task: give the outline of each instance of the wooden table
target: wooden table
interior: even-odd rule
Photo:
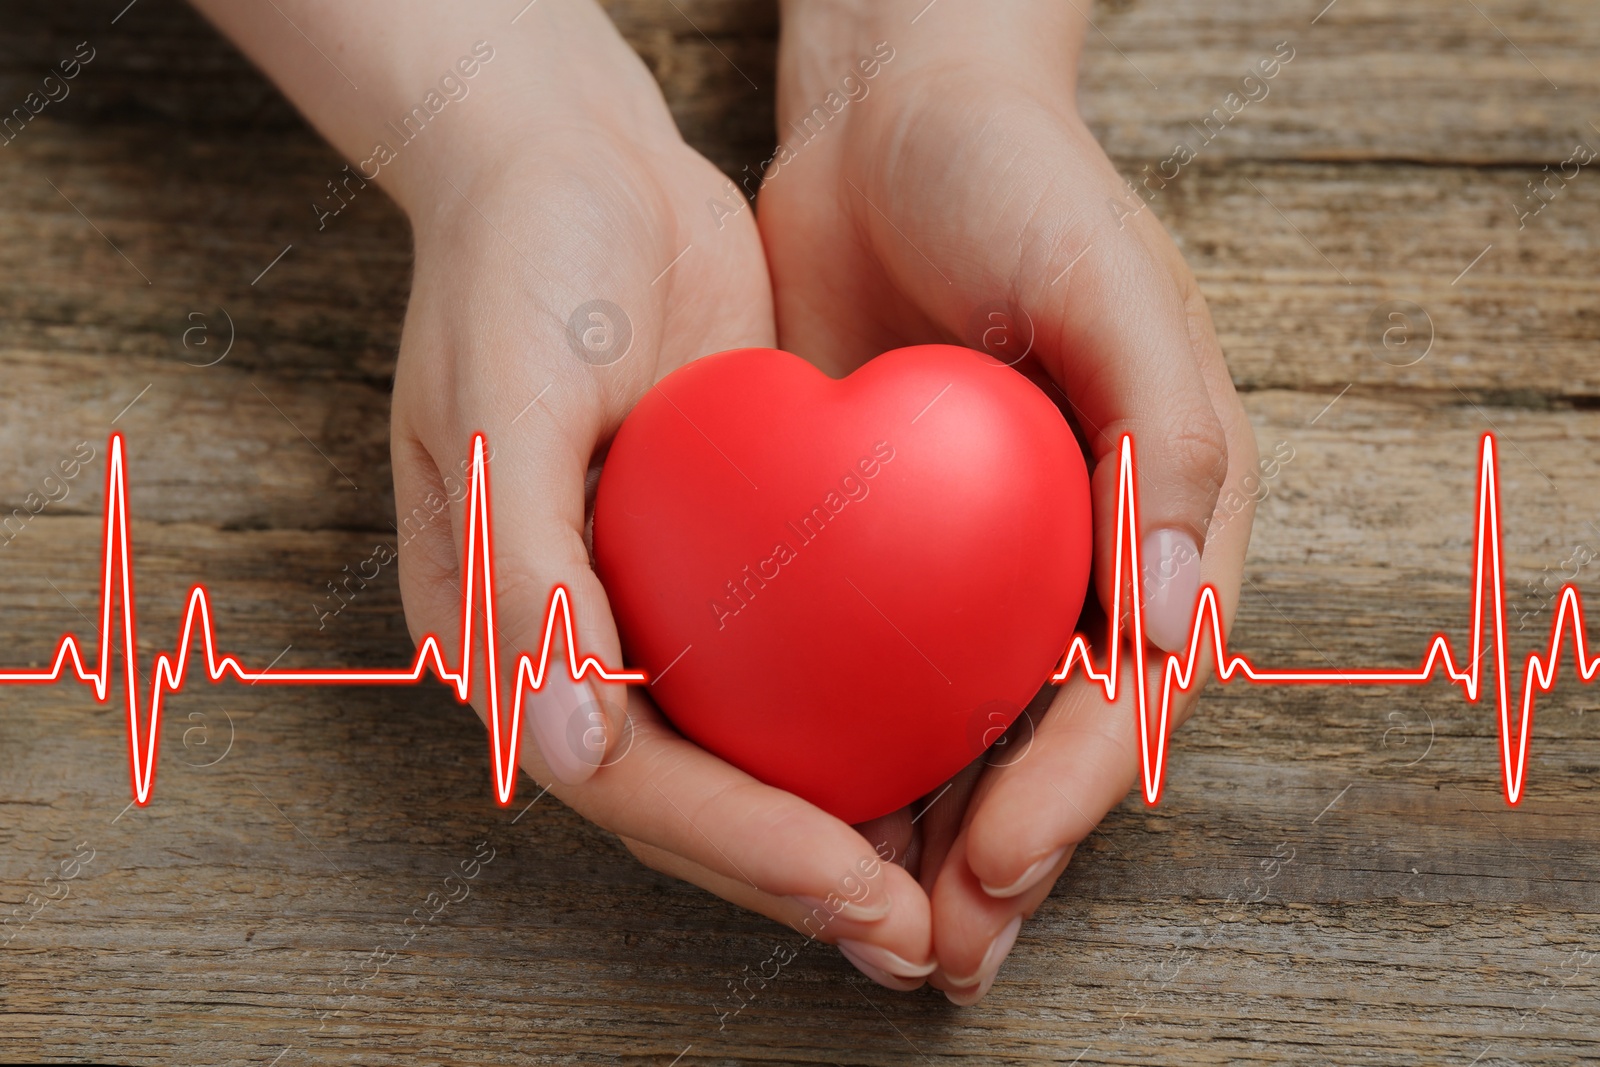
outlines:
[[[488,801],[483,728],[441,688],[304,690],[193,686],[170,702],[156,802],[130,810],[123,719],[80,685],[6,689],[0,699],[0,897],[6,910],[67,888],[0,949],[0,1056],[161,1064],[434,1063],[765,1064],[1335,1062],[1480,1065],[1600,1059],[1600,720],[1597,693],[1573,680],[1569,646],[1559,687],[1539,702],[1526,799],[1513,811],[1502,800],[1494,709],[1453,689],[1214,687],[1178,740],[1160,807],[1130,797],[1097,831],[1022,937],[993,994],[975,1010],[865,984],[833,951],[815,946],[723,1027],[730,985],[797,935],[641,867],[615,841],[550,800],[501,812]],[[1586,166],[1520,226],[1515,205],[1581,141],[1600,148],[1600,7],[1591,2],[1119,0],[1098,6],[1083,88],[1087,115],[1126,175],[1161,161],[1282,40],[1296,57],[1151,206],[1174,231],[1201,282],[1264,452],[1290,450],[1259,513],[1234,648],[1267,665],[1414,665],[1439,629],[1467,652],[1477,447],[1483,431],[1499,432],[1511,641],[1519,658],[1547,633],[1563,567],[1600,603],[1600,522],[1600,172]],[[0,39],[0,106],[13,107],[84,40],[95,55],[70,88],[0,150],[0,516],[47,502],[0,538],[0,661],[46,662],[63,631],[93,632],[108,431],[128,437],[144,660],[171,642],[190,583],[209,585],[226,645],[255,663],[401,665],[410,656],[392,567],[321,627],[329,584],[393,538],[386,395],[409,282],[409,236],[400,214],[374,190],[319,233],[309,204],[342,163],[197,16],[170,0],[13,4]],[[615,0],[611,12],[661,80],[686,135],[730,173],[768,154],[776,13],[770,2]],[[402,922],[460,863],[491,854],[470,891],[392,960]],[[1381,343],[1395,301],[1414,303],[1407,348]]]

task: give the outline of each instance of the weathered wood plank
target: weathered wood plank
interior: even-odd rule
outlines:
[[[105,457],[111,430],[123,432],[128,463],[130,505],[136,516],[238,527],[352,528],[392,532],[395,520],[388,452],[388,394],[361,382],[322,383],[312,389],[224,364],[199,369],[171,359],[121,358],[107,377],[103,358],[12,350],[0,396],[9,414],[0,427],[0,446],[8,460],[0,475],[0,546],[27,538],[31,511],[94,514],[103,510]],[[75,456],[95,455],[90,472],[66,480]]]
[[[1481,400],[1588,401],[1600,393],[1592,346],[1600,334],[1600,296],[1591,280],[1600,186],[1581,176],[1520,229],[1515,207],[1528,179],[1524,171],[1450,171],[1427,167],[1258,165],[1222,168],[1198,165],[1156,195],[1150,207],[1171,227],[1208,295],[1232,371],[1240,387],[1409,388],[1435,392],[1454,404],[1458,388]],[[247,168],[238,177],[251,204],[268,210],[269,226],[227,210],[238,191],[197,170],[140,169],[130,176],[112,137],[68,166],[56,164],[72,142],[62,131],[38,129],[0,161],[0,173],[18,193],[0,209],[0,224],[15,236],[0,249],[11,315],[0,328],[8,348],[47,362],[66,352],[149,359],[181,372],[220,357],[231,333],[234,344],[217,370],[359,380],[381,388],[391,373],[408,283],[409,249],[403,221],[380,195],[357,203],[322,234],[312,224],[313,175],[338,172],[328,151],[306,147],[299,181]],[[127,198],[129,179],[137,186],[182,182],[181,196]],[[1409,331],[1384,335],[1397,300],[1423,308],[1408,312]],[[139,268],[131,267],[72,207],[76,203]],[[294,247],[256,287],[249,283],[291,243]]]
[[[1471,399],[1515,404],[1588,403],[1600,394],[1600,370],[1593,356],[1600,338],[1600,295],[1592,276],[1600,214],[1600,182],[1585,171],[1538,214],[1521,224],[1513,207],[1523,195],[1527,172],[1397,166],[1242,166],[1202,169],[1159,192],[1151,206],[1173,230],[1207,296],[1234,379],[1243,388],[1344,388],[1392,396],[1394,390],[1415,391],[1447,406]]]
[[[1595,1053],[1582,1028],[1589,976],[1554,982],[1595,946],[1593,826],[1600,731],[1593,695],[1565,682],[1541,704],[1529,797],[1514,814],[1500,802],[1491,714],[1441,685],[1422,690],[1215,690],[1179,741],[1164,806],[1150,813],[1134,797],[1112,816],[1025,937],[992,1007],[970,1026],[935,1000],[847,990],[848,974],[829,952],[814,949],[781,988],[719,1032],[715,1013],[729,981],[783,932],[640,869],[612,841],[560,808],[542,806],[516,825],[486,804],[482,730],[443,693],[197,691],[174,699],[171,722],[205,732],[167,731],[159,801],[112,824],[127,795],[119,722],[76,689],[9,694],[0,730],[0,774],[28,803],[6,803],[6,887],[19,886],[85,839],[108,857],[71,907],[26,929],[26,968],[7,986],[18,1034],[153,1062],[152,1021],[183,1019],[193,1034],[164,1054],[276,1055],[285,1045],[492,1057],[510,1041],[534,1062],[675,1055],[691,1044],[706,1063],[760,1049],[770,1062],[897,1062],[910,1053],[864,995],[932,1056],[981,1055],[993,1062],[1138,1059],[1275,1060],[1293,1054],[1284,1037],[1338,1062],[1428,1062],[1509,1039],[1551,1058]],[[1266,662],[1411,662],[1435,629],[1464,630],[1477,413],[1468,407],[1423,409],[1350,397],[1308,427],[1316,396],[1277,391],[1248,397],[1263,445],[1289,440],[1295,448],[1263,505],[1235,647]],[[191,578],[211,582],[224,634],[249,634],[240,650],[264,659],[292,641],[288,661],[402,662],[407,648],[389,575],[319,643],[303,574],[330,571],[367,548],[360,534],[248,531],[143,522],[136,529],[149,647],[163,643]],[[94,590],[95,520],[43,515],[41,538],[19,545],[28,568],[0,571],[8,646],[40,655]],[[328,979],[361,962],[443,874],[487,837],[507,857],[469,902],[313,1036]],[[1582,532],[1597,473],[1574,468],[1557,494],[1508,455],[1503,465],[1509,552],[1520,574]],[[1554,461],[1600,431],[1596,415],[1499,409],[1489,412],[1533,462]],[[61,1012],[101,1017],[104,1035],[91,1045],[66,1027]],[[204,978],[158,966],[162,946],[179,945]],[[1264,882],[1261,865],[1292,853],[1278,877]],[[228,729],[235,748],[207,768]]]
[[[1176,141],[1201,149],[1197,126],[1217,107],[1238,112],[1202,151],[1226,159],[1395,160],[1464,164],[1556,163],[1579,135],[1600,146],[1590,121],[1600,122],[1600,72],[1592,61],[1594,42],[1600,38],[1600,12],[1582,0],[1518,5],[1427,0],[1398,9],[1382,0],[1308,0],[1292,3],[1257,0],[1220,7],[1198,0],[1158,4],[1123,1],[1095,6],[1096,25],[1079,90],[1085,114],[1112,154],[1154,163],[1170,155]],[[1294,56],[1263,88],[1240,82],[1286,40]],[[1261,97],[1244,105],[1226,103],[1230,91]]]
[[[490,804],[483,730],[443,689],[292,691],[197,685],[170,699],[156,803],[130,812],[121,714],[77,686],[6,690],[0,698],[0,913],[18,906],[85,841],[94,861],[0,953],[0,1057],[129,1062],[797,1063],[1562,1063],[1600,1058],[1592,1020],[1600,977],[1600,868],[1593,847],[1600,778],[1600,698],[1572,681],[1569,663],[1556,690],[1538,704],[1527,797],[1514,812],[1501,801],[1493,710],[1440,683],[1417,689],[1213,688],[1177,742],[1161,808],[1130,799],[1113,812],[1032,922],[983,1007],[959,1012],[934,994],[897,997],[862,981],[831,949],[813,947],[723,1028],[730,987],[790,933],[641,867],[615,841],[546,797],[521,816]],[[1511,202],[1600,115],[1600,10],[1579,0],[1538,4],[1316,0],[1302,4],[1100,4],[1082,85],[1086,114],[1128,176],[1162,159],[1278,40],[1291,40],[1297,57],[1154,201],[1199,277],[1264,451],[1292,447],[1260,510],[1233,647],[1265,664],[1412,664],[1439,629],[1465,647],[1477,437],[1499,432],[1513,649],[1524,655],[1549,623],[1550,587],[1580,545],[1600,551],[1600,389],[1594,255],[1600,201],[1587,168],[1520,230]],[[34,492],[58,497],[0,543],[0,640],[5,662],[38,662],[95,610],[105,434],[128,434],[144,662],[172,639],[187,588],[209,585],[224,646],[257,663],[400,664],[410,653],[392,566],[333,617],[326,585],[392,535],[385,409],[411,260],[403,219],[376,191],[317,232],[309,203],[342,165],[247,64],[180,3],[143,0],[112,27],[120,5],[70,1],[12,13],[0,42],[0,94],[19,100],[44,68],[87,36],[99,52],[72,92],[0,152],[0,489],[0,527]],[[768,154],[775,5],[724,0],[615,0],[607,7],[658,77],[688,138],[730,173]],[[1415,365],[1366,339],[1374,308],[1396,299],[1426,308],[1437,338]],[[405,945],[403,922],[483,840],[497,851],[466,898]],[[235,346],[216,367],[190,327],[221,341],[221,308],[234,320]],[[96,458],[59,481],[80,441]],[[911,48],[937,5],[895,45]],[[399,953],[369,976],[374,948]]]

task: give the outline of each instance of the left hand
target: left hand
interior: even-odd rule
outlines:
[[[1021,364],[1067,411],[1090,455],[1095,534],[1094,587],[1103,606],[1112,603],[1119,438],[1131,432],[1137,445],[1146,636],[1152,645],[1146,685],[1159,689],[1165,651],[1187,647],[1192,609],[1202,582],[1216,587],[1227,625],[1237,606],[1252,509],[1240,483],[1257,468],[1256,446],[1196,284],[1170,237],[1118,174],[1077,113],[1073,83],[1085,22],[1074,6],[1023,0],[997,8],[930,7],[912,24],[927,0],[786,0],[778,95],[780,152],[760,193],[758,217],[773,279],[779,343],[838,377],[890,347],[941,340],[986,349],[1008,363],[1029,349]],[[1140,759],[1131,658],[1126,656],[1116,704],[1078,672],[1054,694],[1025,757],[1000,767],[974,762],[913,826],[909,808],[862,828],[870,841],[887,840],[931,894],[937,969],[929,980],[958,1004],[973,1004],[988,991],[1025,918],[1043,901],[1079,843],[1134,784]],[[1174,727],[1193,712],[1199,681],[1173,701]]]

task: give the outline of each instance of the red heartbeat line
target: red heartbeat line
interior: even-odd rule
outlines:
[[[108,470],[99,666],[94,671],[86,667],[75,634],[62,635],[51,669],[2,671],[0,684],[40,684],[58,681],[70,660],[79,682],[93,685],[98,702],[107,701],[111,674],[113,599],[120,592],[130,757],[134,802],[142,807],[149,802],[153,784],[164,694],[182,691],[195,622],[199,617],[208,677],[214,685],[229,674],[249,684],[401,685],[418,683],[429,670],[442,682],[454,688],[460,703],[471,699],[474,611],[481,576],[486,670],[489,676],[490,742],[498,804],[510,805],[514,791],[524,694],[544,684],[558,616],[563,623],[571,677],[578,682],[591,671],[608,681],[645,681],[642,672],[611,671],[591,656],[578,661],[569,596],[564,586],[556,586],[549,601],[542,649],[536,665],[527,653],[518,654],[509,729],[503,731],[496,636],[488,486],[483,434],[475,435],[468,517],[469,528],[463,586],[460,670],[447,668],[437,637],[429,633],[422,640],[410,668],[366,671],[349,669],[248,671],[231,655],[218,656],[208,593],[202,585],[193,587],[175,653],[156,655],[147,734],[141,731],[135,661],[135,617],[122,437],[112,434]]]
[[[1206,584],[1199,592],[1186,656],[1164,653],[1158,730],[1153,745],[1148,720],[1149,695],[1143,682],[1147,654],[1143,640],[1142,599],[1138,581],[1131,581],[1131,647],[1138,686],[1137,715],[1140,730],[1142,783],[1146,804],[1158,804],[1164,783],[1169,713],[1173,691],[1187,691],[1194,681],[1205,629],[1209,627],[1219,679],[1225,683],[1238,672],[1255,684],[1326,684],[1419,685],[1428,682],[1441,666],[1449,681],[1461,686],[1469,703],[1479,701],[1481,651],[1464,670],[1457,666],[1448,637],[1436,632],[1420,666],[1412,671],[1372,668],[1345,670],[1265,670],[1225,651],[1219,604],[1214,588]],[[1471,641],[1475,651],[1482,647],[1485,587],[1492,589],[1499,733],[1505,800],[1515,807],[1522,799],[1535,692],[1550,692],[1557,676],[1562,633],[1569,618],[1579,679],[1588,683],[1600,669],[1600,655],[1587,659],[1581,598],[1572,584],[1562,586],[1559,609],[1554,618],[1546,659],[1531,652],[1526,663],[1515,754],[1512,747],[1511,704],[1501,562],[1501,524],[1494,436],[1486,433],[1481,441]],[[1124,536],[1138,525],[1132,439],[1122,437],[1113,605],[1110,613],[1108,666],[1104,672],[1095,669],[1085,637],[1076,634],[1052,682],[1062,683],[1080,661],[1085,675],[1103,687],[1107,702],[1114,701],[1118,691],[1123,565],[1126,560],[1130,575],[1140,575],[1138,538]]]
[[[215,685],[228,675],[248,684],[415,685],[430,671],[466,704],[473,695],[474,609],[482,598],[484,663],[489,678],[489,737],[497,802],[504,807],[512,802],[525,694],[542,688],[560,618],[570,676],[578,682],[591,672],[609,682],[646,682],[644,672],[609,669],[592,657],[578,658],[569,594],[560,584],[551,591],[539,657],[517,653],[509,725],[502,721],[490,523],[490,497],[482,434],[474,437],[462,603],[461,668],[448,668],[436,635],[424,635],[409,669],[246,670],[233,655],[218,656],[208,594],[203,586],[193,586],[176,649],[156,655],[147,733],[141,726],[135,658],[135,616],[122,437],[112,434],[109,460],[98,668],[87,668],[75,634],[63,634],[50,669],[0,671],[0,684],[52,684],[64,675],[69,659],[78,681],[93,686],[98,702],[109,700],[114,604],[120,602],[131,774],[135,804],[146,806],[152,793],[164,694],[182,691],[197,617],[209,680]],[[1169,714],[1173,692],[1186,692],[1194,683],[1207,627],[1221,682],[1240,674],[1255,684],[1324,684],[1421,685],[1441,669],[1472,703],[1479,701],[1482,651],[1464,669],[1457,666],[1447,636],[1436,633],[1418,669],[1264,670],[1226,652],[1216,591],[1209,584],[1200,588],[1187,654],[1158,653],[1165,660],[1157,728],[1151,737],[1143,623],[1140,582],[1130,580],[1130,646],[1137,685],[1143,793],[1148,805],[1159,803],[1164,783]],[[1546,656],[1529,653],[1514,754],[1500,546],[1500,518],[1494,438],[1486,433],[1481,444],[1471,647],[1481,648],[1486,588],[1492,592],[1499,734],[1506,801],[1514,807],[1522,798],[1535,693],[1551,691],[1557,675],[1562,635],[1570,627],[1579,678],[1588,683],[1600,669],[1600,655],[1587,659],[1581,600],[1574,585],[1563,585]],[[1085,636],[1075,635],[1052,682],[1063,683],[1079,664],[1085,677],[1101,686],[1109,703],[1117,699],[1122,638],[1123,575],[1141,575],[1137,537],[1137,496],[1132,438],[1122,437],[1113,601],[1109,615],[1107,667],[1097,670]]]

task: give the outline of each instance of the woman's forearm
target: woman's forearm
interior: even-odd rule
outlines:
[[[518,2],[497,5],[494,12],[432,0],[276,0],[247,4],[231,0],[194,0],[195,6],[257,64],[365,180],[378,182],[411,214],[442,190],[445,179],[466,182],[474,170],[509,156],[551,130],[575,122],[625,129],[659,119],[664,108],[649,74],[593,0],[538,0],[520,11]]]

